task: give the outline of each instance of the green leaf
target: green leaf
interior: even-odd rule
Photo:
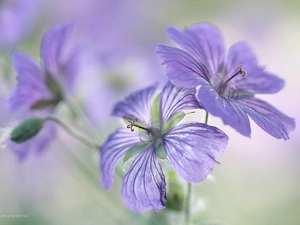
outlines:
[[[152,117],[152,121],[156,121],[160,122],[160,106],[161,98],[161,94],[162,93],[158,94],[152,104],[152,110],[151,108]]]
[[[180,112],[178,113],[173,116],[172,117],[167,123],[164,127],[162,131],[162,133],[164,133],[168,131],[175,126],[184,118],[186,114],[184,112]]]
[[[123,159],[123,163],[124,163],[133,156],[139,153],[143,150],[147,148],[150,145],[148,144],[143,144],[145,145],[141,145],[133,148],[128,151],[125,155]]]
[[[157,152],[156,153],[157,157],[161,158],[162,159],[166,159],[167,158],[167,154],[162,144],[160,143],[158,147],[157,148]]]

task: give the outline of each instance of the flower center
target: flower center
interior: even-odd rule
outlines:
[[[235,83],[230,83],[231,80],[240,74],[241,74],[244,78],[247,74],[246,70],[243,69],[242,65],[238,65],[236,68],[238,71],[227,79],[227,80],[224,81],[224,76],[223,76],[220,74],[215,75],[211,76],[210,81],[210,82],[212,86],[218,93],[224,97],[229,98],[236,96],[237,92],[237,90],[234,84]]]
[[[134,127],[136,127],[140,129],[146,131],[141,133],[141,140],[144,142],[151,142],[155,141],[159,138],[161,137],[162,130],[159,124],[154,124],[156,123],[151,122],[150,126],[145,127],[135,123],[139,121],[136,118],[132,121],[128,121],[129,123],[129,125],[127,125],[127,129],[129,129],[133,132],[134,131]]]

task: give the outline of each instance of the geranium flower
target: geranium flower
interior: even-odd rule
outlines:
[[[34,115],[42,116],[51,113],[56,105],[63,99],[66,92],[72,91],[74,81],[78,74],[79,70],[81,55],[81,51],[79,47],[74,45],[72,41],[72,36],[73,26],[69,24],[67,25],[60,25],[53,28],[46,33],[43,39],[41,48],[42,64],[40,65],[28,55],[24,53],[16,51],[12,53],[12,61],[18,76],[17,78],[18,82],[11,96],[6,103],[7,108],[12,112],[21,112],[22,115],[21,120],[27,117]],[[41,152],[46,146],[54,137],[55,130],[50,123],[43,128],[43,135],[38,136],[25,145],[26,143],[16,144],[14,148],[17,148],[18,155],[24,157],[30,149],[37,149],[36,147],[27,147],[30,146],[38,146],[38,149],[34,152]],[[19,149],[23,149],[24,153]]]
[[[183,110],[196,109],[200,107],[195,97],[195,90],[175,87],[171,83],[167,83],[160,94],[156,95],[156,86],[154,85],[132,94],[123,101],[116,104],[112,114],[114,116],[120,117],[129,121],[127,128],[120,128],[115,133],[111,134],[101,150],[101,159],[102,183],[105,189],[110,189],[113,184],[113,174],[118,161],[124,156],[124,161],[128,160],[132,155],[137,155],[130,168],[123,180],[122,195],[124,201],[127,208],[135,212],[143,212],[151,210],[153,208],[156,213],[161,209],[165,207],[166,197],[166,186],[165,177],[158,159],[168,159],[180,176],[189,182],[194,183],[204,180],[211,172],[216,162],[215,157],[224,152],[228,141],[227,135],[217,128],[201,123],[195,122],[179,125],[178,124],[185,115]]]
[[[229,125],[243,135],[248,136],[252,135],[248,116],[264,130],[277,139],[289,139],[289,134],[295,127],[294,119],[287,116],[266,102],[255,97],[254,94],[271,94],[280,91],[284,86],[284,81],[276,76],[266,71],[263,66],[258,65],[257,59],[250,46],[245,42],[239,42],[230,47],[226,58],[226,48],[224,38],[222,32],[215,26],[208,23],[201,23],[182,30],[174,27],[168,28],[168,34],[170,39],[178,45],[181,49],[161,44],[157,45],[157,54],[166,67],[166,74],[173,83],[181,87],[192,88],[200,87],[197,96],[201,104],[205,110],[213,115],[221,118],[225,124]]]

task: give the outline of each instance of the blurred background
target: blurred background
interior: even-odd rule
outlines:
[[[285,79],[286,85],[282,91],[274,95],[260,97],[295,119],[297,124],[300,117],[300,77],[298,69],[300,56],[300,2],[293,0],[225,0],[221,1],[209,0],[126,0],[5,0],[0,2],[0,100],[1,104],[0,125],[2,133],[13,123],[15,116],[7,111],[4,105],[16,83],[16,75],[10,59],[10,52],[17,49],[28,53],[40,61],[40,43],[45,32],[56,24],[70,22],[76,24],[76,39],[84,46],[86,59],[81,76],[73,96],[83,109],[99,133],[98,142],[103,143],[106,137],[120,125],[119,120],[108,117],[114,104],[131,92],[156,82],[165,83],[164,70],[155,53],[156,43],[170,43],[166,34],[166,28],[172,24],[182,28],[199,22],[208,21],[220,27],[224,34],[228,47],[239,40],[245,40],[251,44],[256,51],[260,64],[265,65],[269,71]],[[116,176],[114,188],[108,193],[100,186],[99,158],[98,154],[80,144],[58,127],[57,139],[40,155],[32,154],[20,164],[10,149],[1,144],[0,153],[0,225],[29,224],[79,224],[83,225],[104,224],[177,224],[183,221],[183,214],[165,208],[156,215],[152,212],[140,214],[131,213],[125,209],[120,195],[121,179]],[[297,126],[288,141],[274,139],[252,122],[252,137],[248,138],[241,136],[231,128],[223,125],[220,119],[209,117],[209,124],[217,126],[227,133],[230,138],[229,145],[224,155],[218,158],[220,165],[215,167],[211,177],[200,184],[193,185],[192,206],[193,224],[206,225],[300,225],[300,130]],[[63,106],[59,106],[58,111],[68,123],[70,116]],[[9,218],[5,215],[21,215],[21,217]],[[197,119],[204,119],[204,115],[199,115]],[[3,144],[3,134],[0,138]]]

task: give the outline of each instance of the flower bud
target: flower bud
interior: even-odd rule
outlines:
[[[10,137],[11,140],[16,143],[21,143],[26,141],[36,136],[43,127],[44,123],[44,119],[37,117],[31,117],[25,120],[12,130]]]
[[[168,180],[168,188],[167,195],[166,208],[170,209],[171,210],[179,211],[183,210],[184,206],[184,197],[183,188],[179,180],[177,175],[174,171],[170,171],[169,173]]]

